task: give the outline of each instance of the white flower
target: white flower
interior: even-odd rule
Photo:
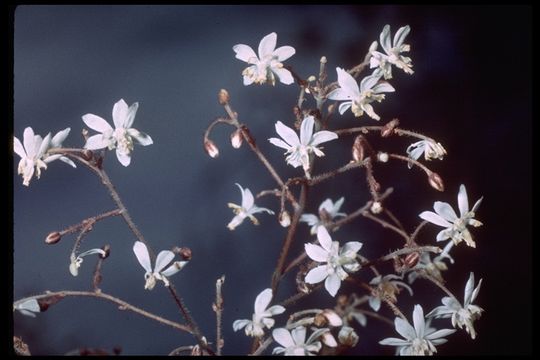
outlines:
[[[381,303],[381,298],[386,298],[395,303],[397,299],[396,295],[401,291],[400,287],[407,289],[410,295],[412,296],[413,292],[411,288],[405,283],[401,281],[401,277],[393,274],[389,274],[384,276],[380,275],[375,277],[370,281],[370,285],[376,286],[373,293],[369,298],[369,304],[373,310],[378,311],[380,307]]]
[[[443,305],[436,308],[426,315],[429,317],[442,318],[450,318],[454,329],[456,325],[461,329],[464,325],[466,330],[474,340],[476,336],[476,332],[473,326],[473,322],[481,316],[483,309],[476,305],[471,304],[478,295],[482,282],[482,278],[479,282],[476,288],[474,288],[474,274],[471,272],[465,287],[464,306],[461,305],[457,299],[449,297],[443,297],[442,301]]]
[[[236,214],[227,226],[229,230],[233,230],[244,221],[247,216],[251,220],[254,225],[258,225],[259,223],[257,219],[252,215],[261,212],[266,212],[271,215],[275,214],[273,211],[266,208],[262,208],[258,207],[254,204],[254,196],[248,188],[244,189],[242,187],[240,184],[236,183],[236,184],[240,189],[242,195],[242,199],[241,206],[237,205],[233,203],[228,203],[228,207],[233,209],[234,213]]]
[[[30,126],[24,129],[23,138],[24,148],[23,146],[18,138],[14,136],[14,152],[21,157],[21,159],[18,165],[18,174],[23,175],[23,185],[28,186],[31,179],[35,172],[38,179],[40,178],[41,173],[41,169],[47,169],[46,161],[44,161],[46,151],[49,147],[51,139],[51,134],[49,133],[44,139],[39,135],[34,135],[34,131]]]
[[[437,351],[435,345],[444,344],[447,340],[443,338],[457,331],[453,329],[445,329],[434,331],[426,326],[423,310],[420,305],[415,305],[413,313],[413,319],[414,327],[407,321],[400,318],[396,317],[394,322],[396,331],[405,339],[393,338],[385,338],[378,343],[382,345],[397,346],[401,355],[432,355]]]
[[[321,341],[316,341],[320,336],[329,331],[330,330],[326,328],[314,330],[306,342],[306,328],[303,326],[299,326],[290,332],[284,328],[280,328],[274,329],[272,333],[274,340],[282,346],[274,348],[272,354],[280,354],[297,356],[302,355],[314,355],[319,352],[322,346]]]
[[[51,140],[49,144],[49,149],[60,148],[62,147],[62,144],[69,134],[70,128],[68,127],[54,135]],[[76,164],[72,160],[65,156],[58,154],[52,155],[48,155],[47,152],[44,157],[45,163],[49,163],[53,161],[58,159],[62,161],[75,168],[76,168]]]
[[[326,264],[320,265],[310,270],[306,275],[305,282],[310,284],[314,284],[325,281],[325,287],[331,296],[335,296],[341,285],[341,281],[348,277],[347,271],[354,272],[360,269],[360,265],[356,260],[356,254],[363,245],[359,242],[349,242],[340,248],[337,241],[333,242],[328,232],[325,227],[319,226],[317,230],[317,237],[321,246],[308,243],[305,244],[305,251],[310,258],[315,261]]]
[[[145,285],[145,289],[152,290],[156,284],[156,280],[159,280],[163,281],[165,286],[169,286],[169,282],[167,278],[179,272],[187,263],[187,261],[176,261],[174,262],[164,270],[163,270],[173,259],[175,255],[172,251],[166,250],[161,251],[157,256],[154,268],[152,271],[151,263],[147,247],[142,241],[136,241],[133,247],[133,250],[141,266],[146,270],[145,277],[146,282]]]
[[[386,54],[376,51],[372,51],[372,56],[370,59],[370,68],[379,67],[384,75],[385,79],[392,79],[392,65],[394,65],[408,74],[413,74],[411,58],[400,55],[400,53],[410,51],[410,45],[404,43],[406,37],[410,31],[410,27],[408,25],[400,28],[396,33],[393,40],[393,45],[391,41],[390,25],[386,25],[383,29],[380,35],[380,43],[386,53]]]
[[[329,199],[324,200],[320,205],[318,209],[319,214],[321,218],[320,218],[313,214],[303,214],[300,218],[300,222],[305,222],[312,227],[310,231],[312,235],[316,235],[318,226],[324,226],[325,221],[331,221],[337,217],[345,217],[347,213],[339,212],[339,211],[344,201],[344,197],[342,197],[334,203]]]
[[[448,203],[438,201],[434,203],[434,209],[436,213],[429,211],[422,212],[419,216],[425,220],[440,226],[445,227],[445,229],[439,232],[437,236],[437,241],[443,241],[450,238],[456,245],[463,240],[468,246],[477,247],[472,238],[472,236],[467,228],[467,225],[478,227],[483,224],[479,221],[474,219],[475,213],[482,201],[483,197],[478,200],[469,212],[469,205],[468,198],[465,186],[461,184],[458,194],[458,204],[460,212],[460,217],[458,218],[455,212]]]
[[[133,138],[140,144],[144,146],[151,145],[153,141],[150,136],[131,127],[133,123],[138,107],[138,102],[133,103],[129,108],[124,99],[120,99],[113,107],[112,115],[115,128],[114,130],[105,119],[93,114],[87,114],[82,117],[83,120],[88,127],[101,133],[88,138],[84,147],[91,150],[95,150],[105,148],[111,150],[116,148],[116,154],[119,161],[123,166],[128,166],[131,161],[131,153],[134,147]]]
[[[35,299],[28,299],[28,300],[21,302],[14,306],[14,309],[19,311],[21,314],[32,317],[36,317],[36,315],[34,314],[41,312],[41,309],[37,300]]]
[[[106,253],[103,249],[95,248],[97,249],[92,249],[84,252],[80,254],[76,257],[74,253],[71,254],[70,259],[69,272],[74,276],[78,276],[78,272],[81,265],[83,261],[83,257],[94,254],[100,254],[100,255],[105,257]]]
[[[417,160],[423,153],[425,160],[429,161],[432,159],[436,159],[443,160],[443,156],[447,154],[446,150],[444,148],[440,143],[436,143],[430,140],[422,140],[409,145],[406,151],[409,157],[415,160]],[[408,167],[411,168],[413,163],[409,162]]]
[[[264,329],[265,327],[269,329],[275,324],[275,320],[270,317],[283,313],[285,310],[284,306],[276,305],[267,308],[271,301],[273,295],[272,290],[269,288],[261,292],[256,298],[254,306],[254,313],[251,321],[246,319],[238,320],[234,321],[233,326],[234,331],[237,331],[245,327],[245,332],[247,336],[260,337],[264,335]]]
[[[281,62],[286,60],[295,54],[295,49],[290,46],[283,46],[276,49],[277,37],[277,33],[273,32],[264,37],[259,43],[258,52],[258,57],[250,46],[243,44],[238,44],[232,47],[236,54],[236,58],[248,63],[250,66],[244,69],[242,73],[244,85],[249,85],[253,83],[259,84],[263,84],[268,81],[275,86],[275,75],[284,84],[288,85],[294,82],[293,76],[290,71],[284,68]]]
[[[283,140],[276,138],[270,138],[269,141],[274,145],[287,150],[285,154],[289,154],[286,158],[287,163],[296,168],[301,165],[306,173],[310,170],[310,154],[313,153],[320,158],[325,155],[317,146],[321,144],[338,138],[338,135],[330,131],[323,130],[313,133],[315,121],[313,116],[308,116],[301,122],[300,137],[296,134],[296,132],[279,121],[275,125],[276,132],[280,135]]]
[[[359,87],[353,76],[341,68],[336,68],[338,79],[338,83],[340,87],[330,92],[327,96],[328,99],[342,101],[346,101],[339,105],[338,109],[341,115],[350,108],[353,113],[356,117],[361,117],[365,111],[372,119],[380,120],[380,117],[375,113],[371,104],[374,100],[380,102],[385,98],[384,92],[394,92],[395,90],[389,83],[385,82],[378,83],[382,75],[375,73],[364,78],[361,82]]]

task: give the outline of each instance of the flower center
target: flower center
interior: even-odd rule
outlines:
[[[117,145],[120,151],[125,154],[130,154],[134,147],[132,138],[131,137],[124,128],[117,128],[114,132],[114,137],[117,141],[118,145]]]

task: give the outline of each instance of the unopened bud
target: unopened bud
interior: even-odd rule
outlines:
[[[406,255],[403,261],[404,265],[405,265],[409,268],[412,268],[417,265],[417,264],[419,260],[420,256],[418,252],[413,252]]]
[[[204,144],[204,146],[205,150],[210,157],[215,158],[219,155],[219,150],[217,146],[216,146],[214,142],[208,139],[205,139]]]
[[[61,237],[61,234],[58,232],[50,232],[52,233],[48,234],[45,240],[46,243],[49,244],[55,244],[60,241]]]
[[[384,125],[381,129],[381,136],[384,137],[388,137],[394,134],[395,129],[399,124],[399,119],[396,118],[392,120]]]
[[[320,63],[325,64],[327,63],[327,58],[324,56],[322,56],[320,60]]]
[[[110,245],[106,244],[108,245],[104,245],[101,249],[105,252],[103,254],[99,254],[99,257],[102,259],[106,259],[110,254]]]
[[[230,139],[232,147],[236,149],[240,148],[243,142],[243,137],[242,133],[240,129],[238,129],[231,133]]]
[[[190,248],[186,247],[174,247],[172,250],[173,252],[177,254],[185,261],[190,261],[192,258],[192,252]]]
[[[374,201],[370,209],[372,213],[377,214],[381,213],[383,209],[382,204],[378,201]]]
[[[384,163],[388,162],[389,158],[389,157],[388,153],[384,152],[379,152],[377,155],[378,162],[379,161]]]
[[[228,91],[224,89],[221,89],[218,94],[218,101],[220,105],[224,105],[228,103],[230,99],[230,97]]]
[[[356,333],[353,328],[347,326],[343,326],[340,330],[338,335],[338,339],[340,343],[341,344],[348,347],[355,347],[358,342],[359,337]]]
[[[355,162],[362,162],[365,156],[365,150],[363,144],[363,136],[359,135],[360,136],[357,136],[353,144],[352,151],[352,157]]]
[[[334,337],[329,330],[328,332],[323,333],[321,337],[322,342],[327,346],[330,347],[336,347],[338,346],[337,342]]]
[[[87,149],[86,149],[82,151],[82,156],[84,160],[89,161],[93,158],[93,152],[91,150]]]
[[[312,75],[308,77],[307,81],[310,82],[314,82],[316,79],[317,78],[313,75]]]
[[[285,210],[279,214],[279,222],[282,227],[287,227],[290,225],[291,221],[291,219],[289,213]]]
[[[438,174],[434,172],[430,172],[428,176],[428,180],[430,185],[435,189],[442,192],[444,191],[444,183],[442,179]]]

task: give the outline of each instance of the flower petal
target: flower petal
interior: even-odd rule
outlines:
[[[352,98],[351,93],[348,91],[342,88],[338,88],[331,91],[331,92],[327,94],[327,99],[334,100],[351,100]]]
[[[395,88],[387,82],[383,82],[378,84],[377,84],[372,88],[373,92],[377,93],[390,92],[395,92]]]
[[[173,252],[169,250],[163,250],[157,256],[155,265],[154,270],[155,273],[161,273],[162,270],[173,260],[174,256],[175,256]]]
[[[290,146],[282,140],[277,138],[272,138],[268,139],[270,142],[271,143],[274,145],[284,149],[288,151],[291,147],[292,146]]]
[[[455,332],[457,330],[453,329],[442,329],[425,336],[425,339],[430,340],[432,341],[436,339],[445,337]]]
[[[404,42],[407,35],[408,35],[410,31],[410,27],[411,26],[407,25],[406,26],[399,28],[397,32],[395,34],[393,41],[393,47],[400,47],[403,43]]]
[[[300,145],[300,140],[298,136],[294,130],[290,128],[285,125],[280,121],[277,121],[275,125],[276,132],[292,147]]]
[[[292,46],[284,46],[277,48],[273,53],[274,56],[277,56],[277,60],[281,62],[286,60],[294,55],[296,51],[295,50]]]
[[[355,241],[351,241],[353,242],[348,242],[341,248],[340,253],[341,254],[345,256],[352,257],[361,249],[363,244],[359,242]]]
[[[241,224],[246,217],[246,213],[242,212],[237,215],[233,217],[233,219],[229,222],[227,226],[231,231],[235,229],[237,226]]]
[[[351,76],[348,72],[341,68],[337,67],[336,70],[337,72],[338,82],[340,86],[345,92],[349,93],[352,98],[357,98],[360,94],[360,90],[358,84],[352,75]]]
[[[295,344],[298,345],[300,345],[305,344],[306,334],[306,328],[303,326],[299,326],[291,331],[291,334]]]
[[[108,146],[115,141],[110,138],[111,137],[107,137],[102,134],[97,134],[88,138],[84,146],[84,148],[91,150],[96,150],[108,147]]]
[[[422,219],[437,225],[445,227],[449,227],[453,225],[439,215],[433,212],[429,211],[425,211],[418,215]]]
[[[385,25],[380,35],[380,43],[383,48],[387,54],[390,54],[391,48],[391,42],[390,27],[389,25]]]
[[[273,32],[267,35],[260,41],[258,49],[259,59],[263,60],[263,58],[267,55],[272,55],[275,49],[277,41],[277,33]]]
[[[248,63],[252,63],[253,59],[257,59],[257,56],[254,51],[250,46],[243,44],[238,44],[232,47],[234,52],[235,50],[236,56],[234,56],[238,59]]]
[[[406,346],[410,345],[410,342],[402,339],[396,338],[386,338],[378,342],[382,345],[397,346]]]
[[[131,159],[131,155],[124,152],[119,148],[117,148],[116,151],[117,158],[122,165],[126,167],[130,165]]]
[[[339,105],[338,110],[340,114],[342,114],[346,112],[352,105],[352,102],[350,101],[346,102],[344,102]]]
[[[128,106],[126,102],[122,99],[119,100],[119,101],[114,104],[112,112],[113,122],[115,126],[115,128],[128,128],[127,123],[128,117]]]
[[[260,314],[264,312],[270,303],[272,299],[273,294],[272,293],[272,289],[268,288],[264,290],[256,297],[255,301],[254,308],[256,314]]]
[[[246,319],[241,319],[243,320],[235,320],[233,323],[233,329],[235,332],[243,328],[250,323],[251,323],[251,321]]]
[[[398,317],[396,317],[394,321],[396,331],[403,337],[408,340],[412,340],[412,339],[416,338],[416,332],[414,328],[409,324],[409,322],[405,320]]]
[[[272,315],[276,315],[281,314],[286,311],[285,307],[284,307],[280,305],[274,305],[267,309],[266,312],[271,314]]]
[[[325,287],[331,296],[335,296],[340,287],[341,283],[341,278],[340,280],[339,276],[335,273],[328,276],[325,281]]]
[[[447,203],[446,202],[436,201],[434,204],[434,208],[436,213],[438,214],[444,219],[450,222],[453,222],[458,219],[458,218],[455,212],[451,206]]]
[[[23,146],[18,138],[14,136],[14,152],[22,158],[26,158],[27,155],[25,150]]]
[[[312,116],[308,116],[302,121],[300,131],[300,140],[301,144],[306,145],[310,144],[311,139],[313,134],[314,122],[314,117]]]
[[[328,275],[327,266],[325,265],[320,265],[310,270],[307,274],[304,281],[309,284],[315,284],[321,282],[326,279]]]
[[[313,214],[302,214],[299,220],[301,222],[305,222],[310,226],[312,226],[319,223],[319,220],[317,216]]]
[[[315,146],[319,145],[319,144],[333,140],[338,138],[337,134],[333,132],[325,130],[317,132],[313,135],[311,141],[310,145]]]
[[[181,270],[182,270],[184,266],[189,262],[187,261],[175,261],[166,269],[162,271],[161,270],[161,274],[167,277],[169,277],[175,274]]]
[[[295,343],[292,337],[290,332],[284,328],[277,328],[272,331],[272,335],[275,341],[281,345],[286,348],[295,346]]]
[[[96,131],[103,133],[111,133],[112,135],[113,129],[111,126],[107,121],[100,117],[96,115],[92,114],[87,114],[82,116],[82,118],[85,124],[90,128]]]
[[[461,217],[463,217],[469,210],[469,205],[468,198],[465,186],[461,184],[459,189],[458,196],[458,205],[460,212]]]
[[[133,250],[138,260],[141,265],[146,271],[146,272],[151,273],[152,271],[150,259],[149,254],[147,248],[145,244],[139,241],[136,241],[133,247]]]
[[[66,139],[70,132],[70,127],[58,132],[51,140],[50,146],[53,148],[57,148],[62,147],[62,144],[65,139]]]
[[[363,78],[360,84],[360,91],[362,91],[362,92],[367,90],[372,89],[379,80],[381,76],[382,75],[371,75]]]
[[[413,313],[413,321],[415,330],[418,338],[423,338],[424,336],[425,326],[425,322],[423,310],[421,306],[419,305],[415,305]]]
[[[124,127],[128,129],[131,128],[132,125],[134,121],[135,116],[139,106],[139,104],[140,103],[136,102],[129,106],[127,114],[124,125],[126,125]]]
[[[254,204],[254,197],[250,190],[247,188],[243,189],[241,185],[237,183],[235,183],[240,189],[242,196],[242,200],[241,205],[244,209],[249,210]]]
[[[137,130],[133,128],[129,128],[127,131],[128,134],[136,140],[139,144],[143,146],[147,146],[153,144],[153,141],[151,137],[145,133]]]
[[[30,127],[26,127],[23,133],[23,140],[24,148],[26,151],[26,153],[29,158],[33,158],[36,154],[35,137],[33,129]]]
[[[284,68],[280,68],[272,67],[271,69],[274,74],[277,75],[281,83],[288,85],[294,83],[294,77],[293,77],[291,72],[288,70]]]
[[[331,249],[332,243],[332,240],[328,231],[324,226],[320,226],[317,230],[317,238],[323,249],[325,249],[328,253]]]
[[[320,262],[327,262],[329,255],[327,251],[321,247],[310,243],[306,243],[305,246],[305,250],[308,256],[313,260]]]

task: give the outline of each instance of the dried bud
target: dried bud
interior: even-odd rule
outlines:
[[[421,255],[417,252],[413,252],[406,255],[403,261],[404,265],[408,267],[409,268],[413,268],[418,263],[420,256]]]
[[[177,254],[185,261],[190,261],[192,258],[192,252],[190,248],[186,247],[174,247],[172,250],[173,252]]]
[[[353,144],[352,151],[352,157],[355,162],[362,162],[365,156],[365,150],[363,144],[363,137],[364,136],[361,135],[357,136]]]
[[[240,129],[238,129],[231,133],[230,138],[231,144],[233,148],[237,149],[241,147],[243,141],[243,137],[242,133]]]
[[[377,201],[374,201],[370,209],[373,214],[378,214],[382,212],[383,208],[381,202]]]
[[[444,191],[444,184],[442,179],[438,174],[434,172],[430,172],[428,175],[428,180],[430,185],[435,189],[442,192]]]
[[[205,150],[210,157],[215,158],[219,155],[219,150],[213,141],[210,140],[205,138],[204,145]]]
[[[59,242],[61,238],[61,234],[58,232],[50,232],[52,233],[48,234],[45,240],[46,244],[55,244]]]
[[[356,346],[357,343],[359,338],[353,328],[347,326],[343,326],[340,330],[338,335],[338,339],[340,343],[341,344],[348,347],[352,347]]]
[[[52,296],[38,299],[37,302],[39,306],[41,312],[43,312],[47,310],[50,306],[55,304],[62,300],[65,297],[62,295],[56,295]]]
[[[291,219],[289,213],[285,210],[279,214],[279,222],[282,227],[287,227],[290,225],[291,221]]]
[[[221,89],[218,94],[218,101],[220,105],[224,105],[228,103],[230,101],[230,97],[228,91],[224,89]]]
[[[384,163],[388,162],[389,158],[389,157],[388,153],[384,152],[380,152],[377,154],[377,158],[379,162],[383,162]]]
[[[84,160],[89,161],[93,158],[93,152],[91,150],[87,149],[84,149],[81,154]]]
[[[381,136],[384,137],[388,137],[395,133],[394,132],[395,128],[399,125],[399,120],[396,118],[385,124],[381,129]]]
[[[22,356],[31,356],[28,345],[20,338],[15,336],[13,338],[13,343],[15,354],[15,355]]]
[[[322,342],[327,346],[333,348],[338,346],[337,342],[334,337],[329,330],[328,332],[323,333],[321,337]]]
[[[308,77],[307,81],[310,82],[314,82],[316,79],[317,78],[313,75],[312,75]]]
[[[99,254],[99,257],[102,259],[106,259],[110,254],[110,245],[106,244],[108,245],[105,245],[101,248],[104,252],[104,254]]]
[[[320,63],[325,64],[327,63],[327,58],[324,56],[322,56],[320,60]]]
[[[334,311],[330,309],[325,309],[321,314],[326,318],[327,322],[330,326],[337,327],[342,326],[343,322],[340,316]]]

